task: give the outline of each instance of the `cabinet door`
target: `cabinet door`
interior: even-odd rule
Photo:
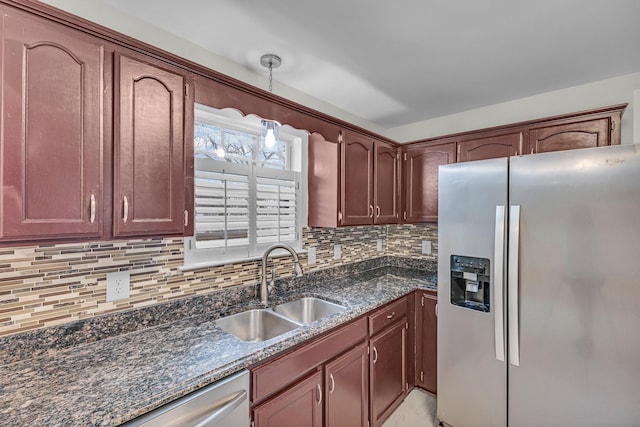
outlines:
[[[104,71],[104,47],[97,41],[78,32],[48,21],[2,9],[2,98],[3,110],[0,152],[1,164],[0,237],[4,240],[35,240],[76,237],[98,237],[102,235],[102,222],[103,137],[102,126]]]
[[[371,383],[370,390],[371,418],[372,426],[377,427],[386,419],[401,402],[407,392],[406,363],[406,351],[407,329],[406,320],[397,323],[370,340],[370,379]]]
[[[325,416],[325,426],[330,427],[366,427],[368,423],[369,410],[368,399],[368,392],[369,388],[368,377],[369,358],[366,344],[361,344],[349,352],[326,365],[325,370],[325,390],[327,390]]]
[[[281,427],[285,426],[308,427],[321,427],[323,423],[323,402],[322,373],[319,371],[296,384],[282,393],[255,407],[253,413],[254,427]]]
[[[539,153],[572,149],[595,147],[609,145],[611,144],[610,139],[611,119],[607,117],[592,120],[563,124],[554,125],[530,129],[529,134],[528,148],[527,152],[532,154]]]
[[[367,225],[373,223],[374,210],[373,191],[374,145],[373,141],[354,136],[347,132],[345,140],[342,144],[341,187],[342,225]]]
[[[325,140],[321,135],[314,133],[309,136],[308,153],[308,225],[312,227],[338,227],[338,212],[340,208],[339,192],[340,188],[339,184],[340,172],[339,162],[340,154],[340,147],[338,143]]]
[[[487,159],[513,156],[521,152],[521,143],[523,136],[523,132],[519,131],[500,135],[491,135],[481,136],[472,139],[459,141],[459,153],[457,161],[461,162]]]
[[[420,387],[433,393],[437,393],[437,306],[437,296],[432,293],[421,292],[416,294],[416,384]]]
[[[406,152],[405,165],[405,203],[404,222],[408,223],[427,222],[437,222],[438,216],[438,169],[440,165],[456,162],[456,142],[442,144],[408,148]]]
[[[116,131],[114,161],[114,236],[182,234],[184,229],[184,98],[185,89],[184,76],[121,54],[116,60]]]
[[[398,149],[388,144],[378,142],[375,143],[374,180],[374,189],[375,209],[374,224],[392,224],[398,222]]]

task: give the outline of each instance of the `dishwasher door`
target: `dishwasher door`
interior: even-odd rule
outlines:
[[[124,426],[165,427],[249,427],[249,373],[246,369],[217,382],[133,420]]]

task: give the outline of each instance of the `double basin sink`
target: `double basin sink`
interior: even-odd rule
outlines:
[[[270,339],[315,321],[346,310],[346,307],[315,297],[305,297],[300,299],[281,304],[268,309],[253,309],[215,320],[218,327],[244,341],[256,342]]]

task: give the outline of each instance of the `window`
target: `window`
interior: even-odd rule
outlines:
[[[261,141],[261,120],[254,117],[243,117],[237,112],[229,110],[219,110],[196,104],[194,139],[195,170],[194,215],[194,236],[185,240],[185,265],[238,260],[261,256],[266,247],[276,243],[286,243],[300,251],[302,226],[306,220],[306,174],[307,134],[286,126],[280,129],[280,137],[275,146],[268,148]]]

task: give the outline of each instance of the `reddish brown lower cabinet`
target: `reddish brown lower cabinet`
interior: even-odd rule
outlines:
[[[407,395],[409,385],[407,373],[409,365],[414,365],[413,350],[408,352],[409,315],[413,316],[411,294],[329,332],[251,369],[251,402],[254,427],[275,426],[307,427],[319,425],[330,427],[378,427],[392,413]],[[316,413],[320,408],[322,415]]]
[[[406,348],[408,328],[406,317],[370,340],[370,382],[371,425],[375,427],[379,426],[386,420],[402,401],[408,391],[406,358]]]
[[[371,313],[368,317],[369,321],[370,347],[369,361],[370,369],[370,419],[372,427],[380,426],[397,407],[402,401],[408,392],[408,366],[413,364],[413,358],[408,356],[414,352],[408,352],[409,330],[408,316],[410,311],[409,297],[402,297]]]
[[[415,357],[416,365],[416,385],[426,390],[435,394],[437,393],[437,293],[428,291],[419,291],[415,293],[416,319],[415,323],[416,335],[416,353]]]
[[[347,353],[326,364],[325,369],[325,386],[326,394],[325,427],[367,427],[369,409],[368,400],[369,384],[368,380],[369,360],[367,344],[363,343]]]
[[[287,390],[259,405],[253,409],[254,427],[323,427],[323,402],[322,371],[317,371],[312,375],[288,388]]]
[[[368,420],[368,387],[367,318],[361,317],[274,359],[252,368],[252,394],[251,398],[255,427],[274,426],[310,427],[318,425],[366,427]],[[298,411],[309,412],[305,416],[294,414]]]

